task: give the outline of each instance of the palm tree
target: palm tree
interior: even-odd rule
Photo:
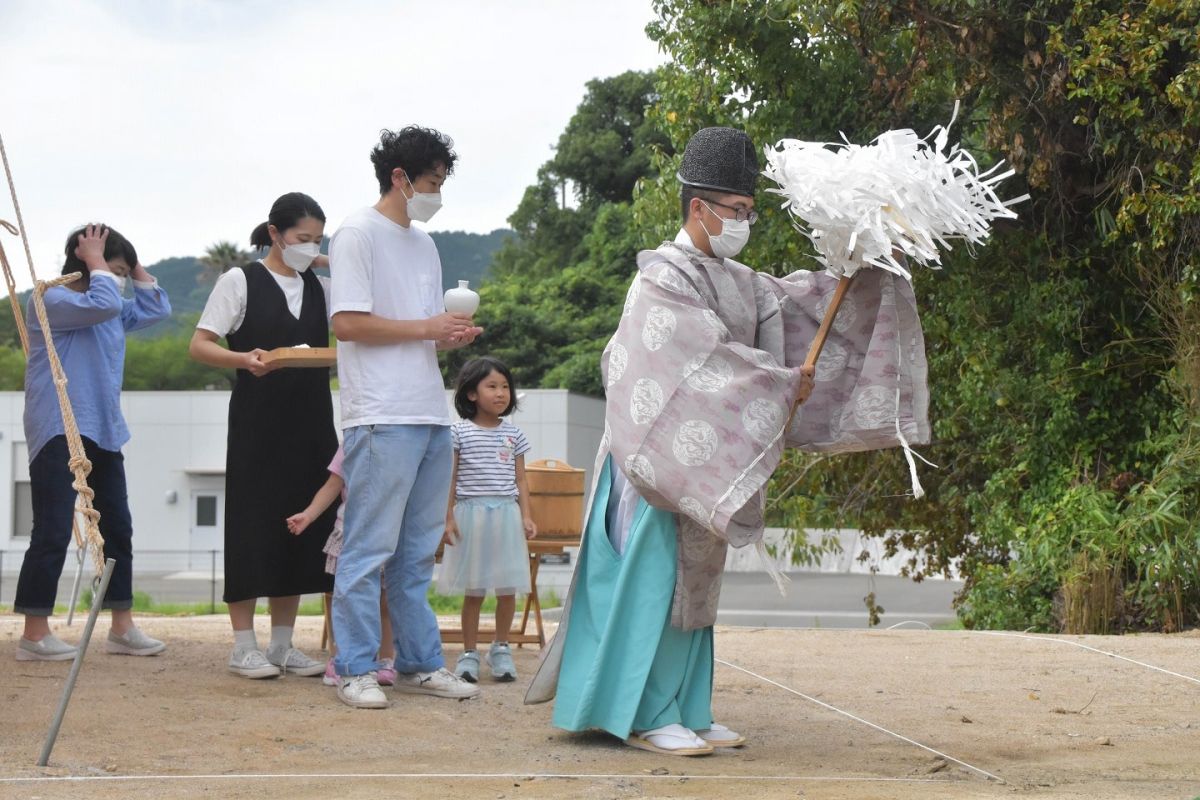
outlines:
[[[228,241],[218,241],[207,248],[204,255],[199,259],[204,269],[197,277],[197,281],[202,284],[215,284],[216,280],[225,272],[235,266],[247,263],[252,259],[252,254],[242,250],[235,243]]]

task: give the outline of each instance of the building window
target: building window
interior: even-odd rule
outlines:
[[[31,483],[27,480],[14,482],[14,516],[13,539],[30,539],[33,521]]]
[[[13,442],[12,454],[13,458],[13,518],[12,539],[26,540],[30,538],[33,520],[31,487],[28,466],[28,450],[25,442]]]
[[[216,495],[202,494],[195,497],[195,525],[198,527],[211,527],[217,525],[218,505],[218,499]]]

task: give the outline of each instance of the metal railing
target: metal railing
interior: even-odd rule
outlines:
[[[141,594],[148,595],[152,604],[186,604],[207,606],[211,613],[218,609],[224,590],[224,565],[223,550],[138,549],[135,545],[133,565],[133,588],[136,602]],[[19,574],[25,550],[0,549],[0,606],[11,608],[14,602]],[[553,589],[564,597],[572,566],[570,557],[558,555],[544,556],[540,557],[544,567],[538,584],[544,589]],[[75,578],[78,568],[77,552],[73,547],[68,552],[58,584],[57,605],[69,607]],[[85,558],[79,592],[81,597],[92,585],[94,565]],[[321,595],[310,595],[304,599],[316,599]]]
[[[153,603],[206,604],[212,612],[216,610],[224,589],[223,550],[145,550],[135,549],[133,583],[135,598],[142,593],[148,595]],[[11,607],[14,601],[19,574],[25,550],[0,550],[0,605]],[[68,553],[58,585],[57,604],[68,606],[78,566],[77,552],[73,547]],[[80,595],[92,585],[94,565],[84,558]]]

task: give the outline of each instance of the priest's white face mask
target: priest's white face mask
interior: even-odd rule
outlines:
[[[708,237],[709,245],[714,256],[718,258],[733,258],[737,256],[747,243],[750,235],[750,219],[740,220],[722,217],[714,211],[707,201],[701,200],[707,209],[721,221],[721,229],[719,233],[713,234],[701,219],[701,223]]]

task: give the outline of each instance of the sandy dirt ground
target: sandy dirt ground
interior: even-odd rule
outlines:
[[[748,746],[697,759],[669,758],[634,750],[604,734],[569,734],[550,727],[550,706],[522,706],[524,689],[538,657],[537,649],[514,650],[521,679],[513,685],[484,682],[482,696],[466,702],[395,694],[390,709],[374,711],[348,709],[318,678],[250,681],[225,672],[230,635],[225,618],[143,618],[142,627],[171,645],[160,658],[107,656],[102,647],[108,621],[101,619],[48,768],[35,766],[70,665],[14,661],[20,618],[0,616],[0,659],[11,675],[0,688],[0,798],[378,798],[382,797],[525,798],[1025,798],[1194,798],[1200,795],[1200,634],[1099,637],[1028,637],[965,632],[718,629],[714,705],[718,720],[748,736]],[[302,619],[296,643],[316,654],[320,619]],[[82,623],[57,633],[74,642]],[[1075,642],[1129,659],[1118,659],[1066,643]],[[446,655],[451,663],[459,648],[449,644]]]

